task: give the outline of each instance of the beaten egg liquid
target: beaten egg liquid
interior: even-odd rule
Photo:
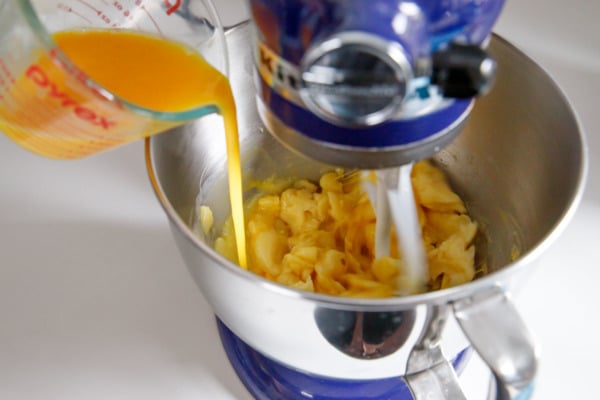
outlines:
[[[243,268],[246,262],[240,155],[235,105],[228,79],[191,48],[153,36],[125,30],[74,30],[55,33],[52,37],[60,49],[77,68],[64,64],[51,52],[42,52],[34,63],[30,65],[22,76],[15,78],[9,93],[4,95],[0,86],[0,130],[24,147],[37,153],[55,158],[78,158],[126,142],[161,132],[182,122],[156,119],[110,102],[85,86],[87,77],[121,99],[138,107],[161,113],[176,113],[190,111],[205,106],[215,106],[223,117],[226,135],[229,188],[239,263]]]

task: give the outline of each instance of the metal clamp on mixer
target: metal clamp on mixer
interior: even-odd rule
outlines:
[[[472,98],[487,91],[494,76],[495,63],[482,48],[503,5],[503,0],[448,2],[382,0],[313,1],[309,0],[281,1],[269,0],[249,0],[258,31],[257,63],[260,83],[259,104],[261,116],[272,134],[289,147],[319,161],[352,168],[371,169],[394,167],[430,156],[449,143],[460,131],[472,107]]]

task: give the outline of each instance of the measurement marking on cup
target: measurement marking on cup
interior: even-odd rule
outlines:
[[[72,13],[83,19],[90,24],[91,24],[93,23],[94,22],[82,14],[72,9],[73,8],[63,3],[58,3],[58,8],[69,13]]]
[[[97,14],[101,13],[101,10],[100,10],[96,8],[90,4],[83,0],[78,0],[78,2],[86,6],[92,10]]]
[[[124,8],[122,4],[118,1],[114,1],[112,5],[119,11],[123,11],[123,7]]]
[[[120,2],[115,0],[114,2],[113,0],[112,6],[118,10],[125,17],[129,20],[135,22],[132,15],[132,10],[128,9],[126,5],[124,5]],[[116,23],[114,26],[117,27]],[[136,26],[138,26],[137,24],[136,22]]]
[[[162,35],[162,32],[159,26],[155,20],[154,19],[150,12],[146,9],[141,0],[136,0],[135,4],[136,3],[137,5],[139,1],[139,7],[147,14],[149,18],[152,22],[156,29],[158,33]]]
[[[0,87],[7,89],[11,88],[10,87],[6,81],[1,75],[0,78]]]
[[[15,80],[11,72],[8,67],[4,61],[4,59],[0,58],[0,69],[1,71],[8,80],[13,84],[15,83]]]
[[[96,13],[99,18],[104,22],[107,24],[111,24],[111,19],[101,10],[96,8],[90,4],[83,0],[78,0],[79,3],[86,6]],[[71,11],[76,14],[79,15],[75,11]]]

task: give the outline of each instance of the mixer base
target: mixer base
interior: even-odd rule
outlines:
[[[284,399],[289,400],[384,400],[411,400],[412,396],[408,387],[401,377],[370,380],[344,380],[309,374],[292,369],[264,356],[246,344],[228,329],[221,321],[217,319],[217,325],[223,346],[231,364],[242,382],[255,399],[262,400]],[[466,366],[470,353],[470,349],[464,349],[452,362],[455,369],[459,372]]]

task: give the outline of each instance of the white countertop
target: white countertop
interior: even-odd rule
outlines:
[[[213,317],[179,257],[164,214],[147,180],[141,142],[78,161],[53,161],[29,154],[0,134],[0,398],[14,400],[82,399],[173,400],[246,400],[250,398],[226,360],[216,333]],[[600,1],[586,0],[567,2],[538,0],[518,1],[509,1],[496,30],[530,54],[556,79],[576,109],[588,138],[590,159],[589,179],[585,196],[570,226],[547,253],[519,299],[519,307],[543,349],[535,400],[590,399],[600,352],[595,343],[600,331],[597,308],[600,303],[600,206],[600,23]],[[227,25],[240,19],[243,14],[241,0],[217,0]]]

